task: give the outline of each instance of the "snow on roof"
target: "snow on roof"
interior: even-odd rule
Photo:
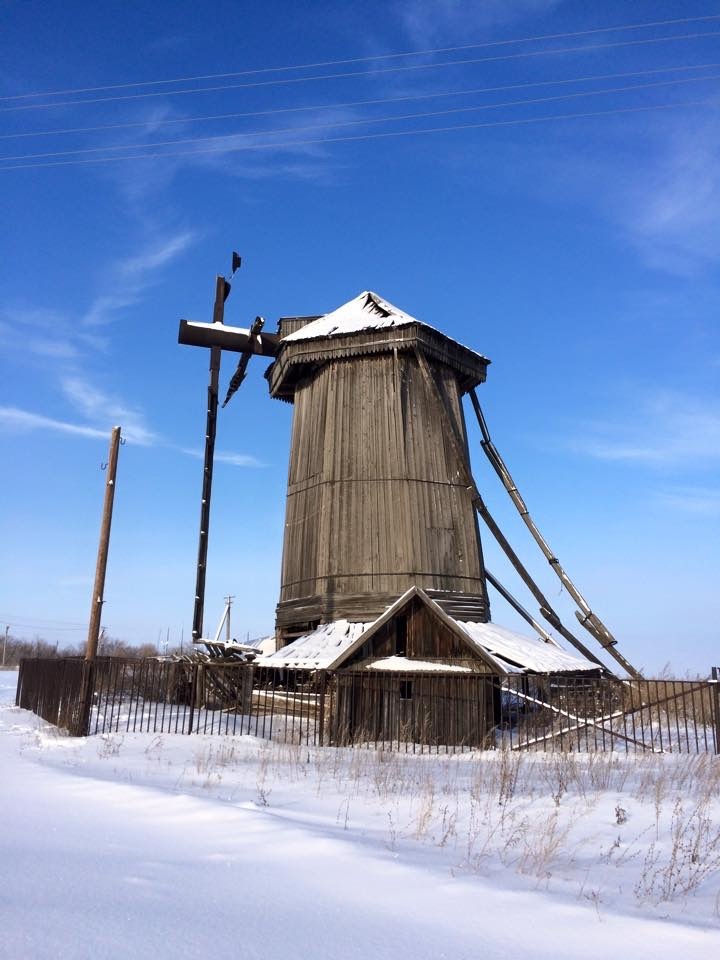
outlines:
[[[256,650],[260,654],[270,654],[275,651],[276,641],[277,643],[275,634],[271,634],[251,639],[246,641],[246,645]]]
[[[364,291],[360,295],[344,304],[335,310],[307,324],[284,338],[283,343],[323,337],[339,336],[371,329],[387,329],[422,322],[401,310],[371,291]]]
[[[427,661],[412,659],[401,656],[391,656],[371,661],[363,665],[364,669],[373,670],[408,672],[449,672],[472,673],[472,668],[460,665],[434,661]]]
[[[260,658],[255,662],[262,666],[283,667],[292,667],[304,669],[325,669],[369,627],[370,623],[352,623],[342,619],[326,624],[322,624],[309,634],[303,635],[273,654]]]
[[[510,672],[523,672],[527,670],[540,673],[573,672],[599,669],[598,665],[578,655],[569,653],[558,647],[540,639],[526,637],[506,628],[490,623],[454,621],[461,628],[474,644],[502,662]]]

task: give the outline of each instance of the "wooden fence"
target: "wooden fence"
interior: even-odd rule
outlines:
[[[714,669],[712,680],[617,680],[549,675],[500,677],[480,674],[449,674],[279,670],[245,664],[196,663],[179,660],[100,658],[91,663],[72,658],[22,660],[15,703],[74,735],[131,732],[245,735],[317,746],[357,746],[413,752],[455,752],[483,749],[650,752],[720,752],[720,682]]]

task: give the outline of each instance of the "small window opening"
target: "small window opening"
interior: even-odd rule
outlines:
[[[400,680],[399,694],[400,700],[412,700],[413,696],[413,684],[412,680]]]
[[[407,619],[404,615],[400,617],[396,618],[395,624],[396,636],[396,655],[401,656],[405,656],[407,652]]]

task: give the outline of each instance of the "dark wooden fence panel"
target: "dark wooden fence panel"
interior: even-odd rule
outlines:
[[[92,687],[92,668],[82,660],[73,658],[53,659],[23,659],[20,665],[16,698],[16,705],[33,712],[52,724],[66,730],[72,735],[86,735],[88,731],[88,718],[89,698]]]
[[[482,674],[400,672],[279,670],[251,665],[141,659],[100,658],[90,664],[75,658],[23,660],[20,670],[16,703],[75,735],[121,732],[244,735],[309,745],[352,746],[415,752],[450,752],[498,748],[539,751],[720,752],[720,701],[718,680],[618,680],[546,675],[501,677]]]

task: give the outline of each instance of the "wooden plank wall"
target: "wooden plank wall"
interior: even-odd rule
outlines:
[[[494,723],[494,700],[492,680],[481,675],[451,678],[429,674],[374,674],[357,672],[336,675],[336,693],[329,721],[330,742],[336,745],[364,744],[386,746],[405,742],[430,746],[455,745],[483,747],[491,740]]]
[[[342,665],[342,670],[362,667],[367,661],[400,655],[409,659],[466,666],[478,672],[490,673],[491,669],[469,645],[461,641],[456,634],[428,610],[427,606],[417,598],[412,598],[399,613],[380,628]],[[398,623],[400,619],[404,619],[404,644],[398,638]]]
[[[487,620],[487,600],[479,535],[470,493],[457,475],[454,452],[435,416],[434,399],[422,377],[414,354],[386,353],[326,362],[296,388],[280,598],[277,620],[278,629],[292,631],[294,624],[345,617],[357,620],[372,620],[412,585],[461,597],[467,619]],[[460,390],[455,372],[439,364],[432,369],[461,436],[466,435]]]

